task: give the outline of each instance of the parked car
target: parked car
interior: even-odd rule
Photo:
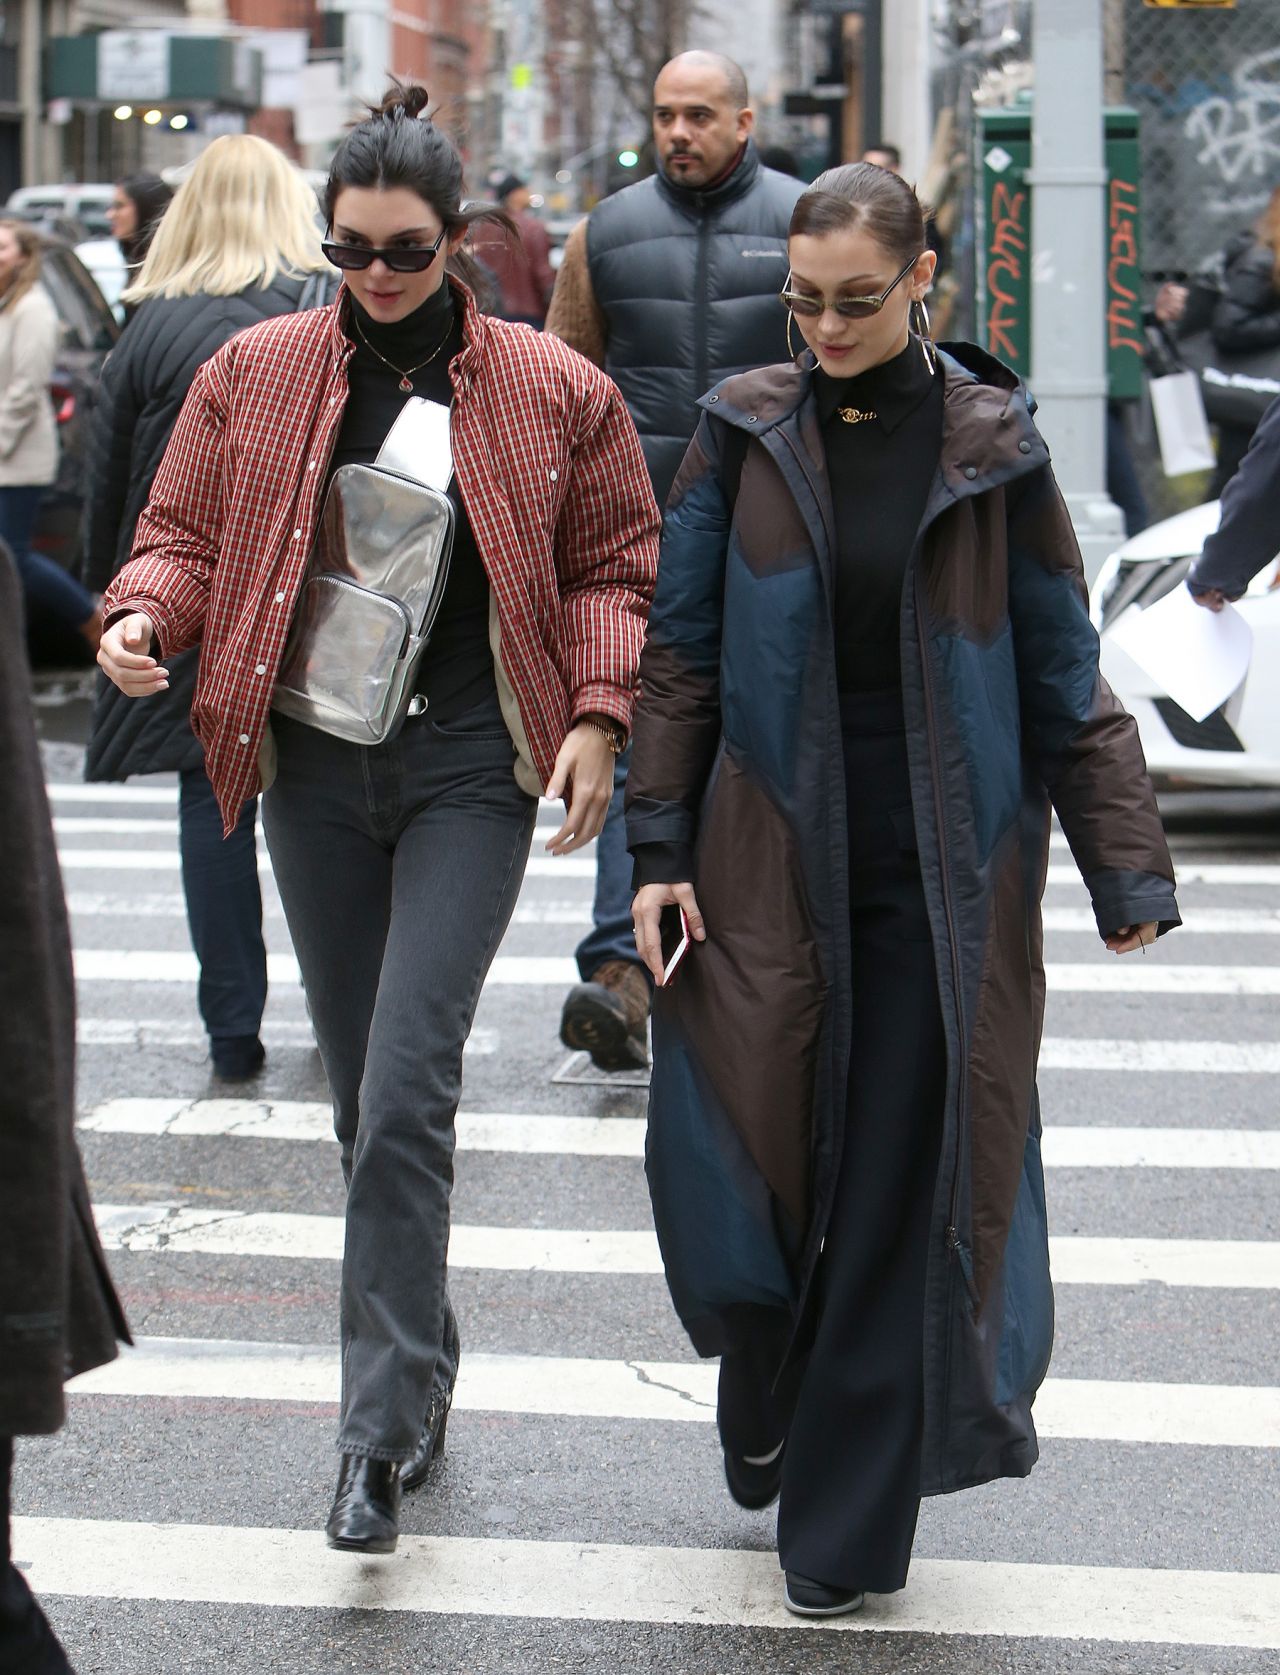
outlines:
[[[81,557],[88,422],[105,361],[121,330],[96,283],[68,243],[46,237],[42,243],[42,281],[56,308],[61,327],[61,342],[50,390],[58,425],[60,456],[57,478],[43,496],[32,544],[74,574],[78,572]],[[84,662],[85,641],[32,611],[29,626],[33,655],[38,661]]]
[[[1217,786],[1280,788],[1280,557],[1260,571],[1237,606],[1254,633],[1251,663],[1244,681],[1219,709],[1198,723],[1172,700],[1113,640],[1110,632],[1125,613],[1146,608],[1182,584],[1195,558],[1219,524],[1220,504],[1216,499],[1153,525],[1123,544],[1104,564],[1092,587],[1091,614],[1101,636],[1101,670],[1136,721],[1152,775],[1168,782]]]
[[[115,191],[113,183],[52,183],[20,188],[11,193],[5,207],[9,213],[28,219],[42,219],[48,216],[63,216],[80,222],[90,236],[107,236],[111,230],[106,213]]]
[[[87,240],[75,244],[75,253],[90,274],[121,327],[125,324],[124,310],[119,299],[129,280],[128,268],[119,245],[113,238]]]

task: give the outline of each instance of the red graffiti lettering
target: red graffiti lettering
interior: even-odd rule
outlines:
[[[1109,348],[1129,349],[1140,355],[1145,351],[1138,320],[1138,292],[1124,281],[1136,272],[1139,260],[1136,229],[1137,185],[1116,177],[1110,182],[1108,216],[1110,235],[1107,275],[1108,297],[1107,323]]]
[[[993,229],[989,247],[991,258],[987,270],[986,280],[990,301],[987,323],[987,346],[990,352],[1016,365],[1019,357],[1019,347],[1015,335],[1020,326],[1019,309],[1022,299],[1018,291],[1005,286],[1017,284],[1022,278],[1024,257],[1027,250],[1027,237],[1024,217],[1027,201],[1026,191],[1015,191],[999,182],[993,193],[991,210]]]

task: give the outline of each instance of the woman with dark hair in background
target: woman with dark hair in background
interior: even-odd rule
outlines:
[[[721,1353],[718,1416],[728,1488],[740,1505],[762,1508],[779,1496],[778,1539],[789,1610],[833,1617],[905,1584],[921,1496],[1029,1472],[1037,1453],[1030,1406],[1049,1362],[1052,1311],[1035,1077],[1044,990],[1039,906],[1055,809],[1093,896],[1098,933],[1117,954],[1135,950],[1178,921],[1170,860],[1134,725],[1100,677],[1078,547],[1023,385],[1009,369],[970,344],[935,352],[920,305],[935,269],[917,196],[896,173],[861,163],[822,174],[792,211],[785,304],[806,347],[794,362],[735,376],[713,390],[667,505],[659,579],[644,656],[627,800],[638,947],[661,985],[660,913],[679,904],[695,939],[674,984],[655,993],[647,1169],[672,1296],[700,1353]]]
[[[135,283],[160,223],[174,195],[173,190],[158,174],[138,171],[117,181],[106,214],[111,233],[120,249],[127,269],[126,286]],[[139,300],[122,298],[126,320],[137,310]]]
[[[1215,347],[1225,352],[1272,350],[1280,346],[1280,187],[1276,187],[1254,227],[1237,235],[1225,248],[1222,294],[1213,315],[1211,329]],[[1218,460],[1208,497],[1219,498],[1227,482],[1234,476],[1257,428],[1256,424],[1218,423]]]
[[[200,366],[237,331],[298,308],[332,271],[321,252],[314,193],[296,167],[267,141],[248,134],[213,140],[182,185],[125,300],[139,314],[106,363],[88,443],[84,579],[98,593],[128,560],[137,524],[189,388]],[[97,694],[84,767],[87,781],[122,781],[135,774],[178,771],[182,879],[192,940],[201,967],[196,998],[209,1039],[214,1073],[238,1080],[257,1074],[265,1059],[259,1031],[268,989],[256,839],[257,799],[246,801],[230,838],[223,843],[222,821],[190,717],[199,654],[193,649],[170,661],[170,690],[152,706],[134,706],[104,677]]]
[[[558,339],[482,316],[455,265],[470,226],[502,212],[461,203],[462,163],[447,133],[425,119],[426,91],[398,85],[337,147],[326,190],[327,254],[347,280],[336,305],[267,322],[232,340],[198,372],[136,528],[132,558],[110,586],[101,664],[123,692],[139,698],[166,689],[166,658],[199,642],[203,648],[192,714],[227,830],[264,783],[264,825],[330,1088],[348,1193],[341,1295],[341,1471],[326,1534],[332,1546],[385,1553],[397,1544],[401,1489],[419,1486],[443,1446],[460,1345],[447,1288],[449,1209],[463,1050],[487,970],[516,905],[541,792],[566,800],[565,822],[546,847],[563,855],[598,835],[612,792],[614,755],[626,746],[661,524],[634,427],[615,385]],[[316,539],[325,486],[336,469],[372,464],[412,395],[450,407],[453,543],[444,598],[411,689],[417,696],[401,729],[368,746],[272,707],[292,619],[309,645],[308,598],[326,573]],[[367,523],[379,535],[398,504],[385,485]],[[354,640],[344,654],[354,678],[375,672]]]

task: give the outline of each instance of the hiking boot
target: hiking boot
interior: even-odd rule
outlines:
[[[649,1064],[647,1027],[651,1001],[650,983],[644,968],[636,962],[618,959],[605,962],[593,973],[590,980],[575,987],[568,996],[562,1014],[560,1037],[567,1047],[588,1053],[597,1067],[606,1071],[645,1069]]]

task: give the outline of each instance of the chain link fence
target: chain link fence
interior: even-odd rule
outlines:
[[[1144,268],[1149,279],[1196,271],[1234,234],[1254,223],[1280,179],[1280,4],[1275,0],[1238,0],[1235,8],[1204,10],[1150,8],[1140,0],[1109,0],[1107,88],[1139,111]]]

